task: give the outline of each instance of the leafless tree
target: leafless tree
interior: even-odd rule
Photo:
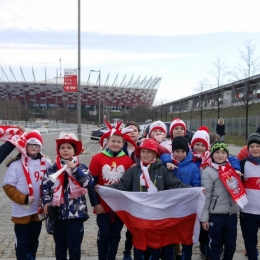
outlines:
[[[259,57],[256,52],[257,47],[248,40],[243,43],[243,49],[238,49],[239,53],[239,58],[241,62],[236,64],[233,71],[233,76],[241,82],[241,87],[236,89],[236,96],[240,101],[242,103],[242,107],[245,108],[246,124],[246,140],[248,136],[248,118],[250,105],[254,103],[255,101],[254,97],[256,97],[258,87],[250,82],[252,81],[251,77],[259,73],[260,69]]]
[[[212,78],[212,82],[210,83],[213,88],[218,88],[216,98],[215,100],[217,104],[217,118],[220,118],[220,111],[221,103],[223,99],[221,98],[222,94],[222,88],[223,86],[226,82],[226,78],[229,72],[228,71],[228,67],[226,63],[222,58],[221,55],[217,56],[217,57],[216,61],[212,63],[212,69],[211,69],[208,71]]]

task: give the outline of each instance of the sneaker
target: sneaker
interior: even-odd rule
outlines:
[[[131,251],[126,250],[128,251],[123,251],[123,260],[132,260],[131,253]]]

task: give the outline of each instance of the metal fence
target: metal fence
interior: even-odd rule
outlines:
[[[230,118],[223,118],[225,121],[225,130],[226,134],[232,134],[245,135],[246,131],[246,118],[244,117],[234,117]],[[254,133],[260,124],[260,116],[250,116],[252,117],[248,117],[248,132],[249,134]],[[208,127],[210,132],[216,132],[216,128],[218,120],[217,118],[211,118],[209,119],[203,119],[202,121],[202,125],[204,125]],[[201,126],[201,120],[197,119],[195,120],[184,120],[186,124],[188,129],[195,131]]]

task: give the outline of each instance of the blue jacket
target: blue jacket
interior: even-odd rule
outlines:
[[[86,197],[83,195],[73,199],[68,197],[69,189],[67,173],[64,173],[64,203],[60,207],[56,207],[58,215],[57,218],[61,219],[82,218],[87,219],[89,218],[86,200]],[[94,180],[88,169],[85,164],[79,164],[77,168],[72,172],[73,177],[77,180],[80,185],[81,186],[88,189],[88,193],[90,200],[92,206],[95,206],[99,204],[98,198],[95,191],[94,184]],[[49,179],[49,176],[59,170],[55,162],[52,167],[48,169],[46,174],[44,175],[42,183],[42,199],[43,205],[51,203],[53,196],[54,187],[54,183]]]
[[[188,184],[192,186],[197,187],[201,186],[200,170],[199,169],[192,161],[192,153],[189,151],[185,159],[176,166],[179,168],[176,168],[172,171],[173,175],[180,179],[183,183]],[[163,154],[160,158],[166,166],[166,162],[173,163],[170,154]]]

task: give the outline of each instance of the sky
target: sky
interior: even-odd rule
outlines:
[[[213,64],[219,56],[230,70],[237,64],[241,63],[239,56],[239,49],[243,50],[245,42],[250,41],[256,48],[256,56],[260,51],[260,34],[258,0],[217,0],[160,0],[97,0],[93,1],[81,0],[81,80],[87,83],[90,70],[101,70],[101,84],[108,79],[108,83],[112,85],[118,74],[117,83],[120,84],[126,75],[125,81],[129,81],[133,75],[133,81],[138,79],[162,77],[154,104],[165,103],[195,94],[198,90],[202,80],[206,78],[211,83],[211,87],[215,87],[215,81],[209,72],[214,69]],[[45,67],[47,78],[53,78],[57,75],[63,74],[65,69],[78,68],[78,0],[0,0],[0,80],[6,80],[3,70],[10,81],[13,77],[9,68],[10,66],[17,80],[22,80],[20,66],[27,81],[33,81],[32,67],[37,81],[45,80]],[[90,82],[96,82],[99,74],[92,72]]]

